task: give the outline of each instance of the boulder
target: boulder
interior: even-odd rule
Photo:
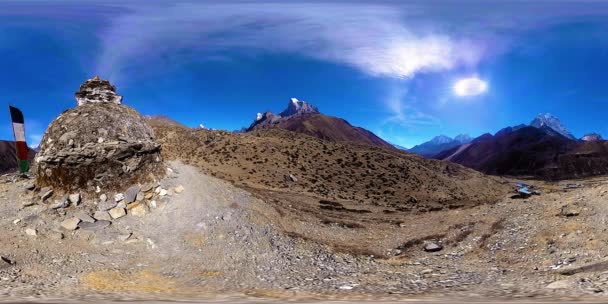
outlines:
[[[44,135],[40,145],[40,150],[33,166],[37,173],[36,186],[41,187],[49,186],[69,193],[75,191],[90,193],[101,191],[116,191],[129,184],[148,183],[156,181],[166,173],[160,153],[161,147],[155,140],[154,132],[143,115],[131,108],[122,104],[120,100],[114,97],[115,89],[106,81],[93,79],[85,82],[76,94],[78,106],[62,113],[50,124]]]

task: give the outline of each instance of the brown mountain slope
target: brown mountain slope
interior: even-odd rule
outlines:
[[[500,132],[493,136],[489,135],[476,139],[470,144],[444,151],[433,158],[447,160],[493,175],[532,176],[549,180],[556,180],[608,174],[608,143],[604,141],[587,142],[571,140],[549,129],[537,128],[528,126],[512,131]]]
[[[17,170],[17,162],[16,149],[15,142],[11,141],[0,140],[0,173],[12,172]],[[35,151],[29,148],[29,158],[33,159],[35,155]]]
[[[389,148],[394,148],[393,146],[377,136],[373,133],[363,128],[353,126],[345,120],[340,118],[319,114],[306,114],[304,115],[292,116],[271,125],[267,125],[266,128],[273,127],[313,136],[325,140],[337,142],[349,142]]]
[[[221,131],[193,130],[156,121],[151,123],[160,142],[166,159],[178,159],[197,166],[212,174],[233,182],[239,186],[269,192],[299,194],[314,197],[318,200],[328,200],[326,208],[340,208],[332,204],[337,201],[354,206],[382,206],[386,212],[425,211],[475,205],[496,201],[508,191],[508,186],[500,179],[487,176],[455,164],[441,161],[425,159],[419,156],[391,149],[340,142],[332,142],[305,135],[276,128],[264,129],[242,134]]]

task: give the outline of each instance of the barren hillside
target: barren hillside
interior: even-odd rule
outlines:
[[[153,121],[152,125],[163,148],[164,157],[168,159],[180,159],[204,169],[212,174],[231,181],[237,185],[257,189],[309,195],[322,199],[333,200],[363,206],[381,206],[390,211],[425,211],[470,206],[494,202],[503,196],[508,188],[500,178],[489,177],[458,165],[436,160],[430,160],[411,154],[391,149],[326,141],[313,137],[278,129],[260,130],[244,134],[236,134],[227,132],[189,129],[167,124],[161,121]]]

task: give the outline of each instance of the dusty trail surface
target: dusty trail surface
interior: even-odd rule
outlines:
[[[389,299],[496,299],[534,297],[539,300],[581,298],[601,301],[608,286],[606,256],[608,208],[605,203],[608,193],[608,184],[604,178],[578,181],[578,187],[566,187],[566,183],[535,183],[544,194],[526,199],[514,199],[508,196],[494,204],[484,204],[464,209],[448,209],[423,213],[385,214],[382,207],[367,213],[344,212],[341,208],[325,209],[305,194],[249,191],[234,187],[231,183],[203,174],[197,168],[172,161],[173,173],[161,183],[163,188],[173,189],[181,185],[185,190],[180,193],[174,192],[158,201],[157,206],[141,217],[130,214],[114,221],[111,226],[91,233],[83,230],[69,231],[58,228],[60,222],[85,208],[72,206],[63,211],[51,210],[46,202],[24,207],[21,203],[30,199],[31,193],[23,189],[27,181],[5,177],[0,185],[0,255],[14,261],[15,265],[3,264],[0,268],[0,300],[30,299],[135,300],[174,300],[207,299],[222,301],[273,299],[327,300],[332,299],[368,300]],[[376,247],[381,256],[356,250],[358,243]],[[443,249],[437,252],[426,252],[422,249],[427,242],[441,244]],[[359,226],[330,224],[337,221],[363,223]],[[36,229],[36,236],[28,235],[27,229]],[[394,217],[394,222],[381,222],[388,217]],[[571,271],[570,275],[560,274],[564,270]]]

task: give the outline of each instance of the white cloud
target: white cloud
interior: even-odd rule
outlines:
[[[482,94],[487,91],[488,86],[486,82],[476,77],[471,77],[469,78],[462,79],[456,82],[453,86],[453,90],[456,95],[461,97],[474,96]]]
[[[97,62],[97,70],[102,76],[114,79],[121,77],[120,73],[134,65],[150,63],[161,64],[166,56],[186,50],[196,59],[210,58],[238,50],[245,54],[272,53],[290,53],[354,67],[370,75],[397,78],[410,78],[420,71],[436,71],[450,69],[462,64],[475,64],[482,55],[482,49],[469,41],[455,39],[445,34],[422,30],[419,23],[415,29],[406,26],[408,8],[356,3],[296,3],[292,4],[276,3],[264,5],[250,3],[230,4],[204,3],[183,3],[170,6],[157,7],[151,6],[130,8],[131,13],[120,15],[112,20],[111,26],[101,33],[103,51]]]

